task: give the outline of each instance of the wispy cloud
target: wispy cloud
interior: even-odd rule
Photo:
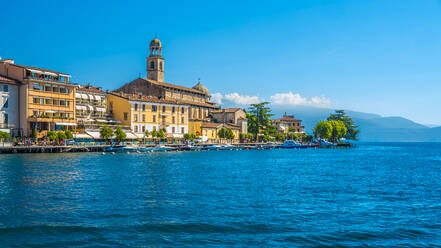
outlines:
[[[212,94],[212,99],[215,103],[220,104],[230,104],[243,105],[247,105],[257,103],[259,103],[261,100],[258,96],[242,95],[238,93],[234,92],[234,93],[225,94],[217,93]]]
[[[287,106],[300,105],[306,105],[315,106],[326,107],[331,105],[331,101],[327,98],[323,96],[316,96],[309,98],[305,97],[298,93],[289,92],[285,93],[277,93],[271,96],[270,97],[270,102],[275,105],[283,105]],[[223,105],[247,105],[257,103],[264,101],[264,99],[257,96],[248,95],[240,94],[235,92],[233,93],[224,94],[220,93],[216,93],[212,94],[212,101],[218,104]]]

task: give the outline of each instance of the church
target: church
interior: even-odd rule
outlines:
[[[132,81],[113,91],[114,93],[128,95],[140,95],[147,97],[156,98],[160,100],[174,100],[180,104],[187,105],[189,108],[189,120],[202,120],[207,118],[210,111],[221,109],[210,100],[211,96],[209,90],[199,82],[194,87],[190,88],[169,83],[164,82],[165,60],[162,55],[162,44],[160,40],[155,38],[150,42],[149,51],[149,55],[146,62],[147,68],[147,78],[139,78]]]

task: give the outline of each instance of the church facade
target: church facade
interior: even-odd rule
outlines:
[[[174,130],[182,136],[183,131],[187,133],[193,124],[209,119],[209,113],[220,109],[221,108],[211,101],[211,95],[207,88],[199,82],[191,88],[164,82],[164,76],[165,60],[162,56],[162,43],[156,38],[150,42],[149,51],[149,55],[146,62],[147,68],[147,78],[138,78],[126,84],[112,92],[109,103],[113,101],[117,102],[117,99],[126,99],[131,102],[135,99],[140,99],[150,106],[150,102],[164,104],[169,104],[168,107],[184,110],[185,114],[184,118],[185,122],[179,125],[188,125],[185,129],[180,128],[166,128],[177,124],[177,122],[173,123],[171,118],[161,119],[163,118],[155,118],[155,122],[161,123],[153,123],[153,116],[146,112],[146,118],[151,120],[151,125],[146,125],[146,130],[151,130],[153,126],[162,128],[168,131]],[[139,122],[140,118],[133,116],[123,119],[120,118],[126,113],[133,113],[134,103],[131,104],[113,105],[114,120],[120,121],[133,127],[132,131],[139,132],[144,128],[137,127],[140,123],[127,123],[128,121],[135,120]],[[183,115],[175,118],[181,120]],[[132,109],[121,109],[125,106]]]

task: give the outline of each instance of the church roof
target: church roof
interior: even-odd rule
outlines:
[[[195,89],[187,87],[181,86],[174,84],[162,82],[157,81],[149,79],[141,78],[141,79],[157,85],[158,85],[171,88],[182,90],[192,92],[194,93],[205,94],[205,93]]]
[[[150,43],[150,47],[154,46],[155,47],[162,47],[162,44],[160,40],[156,38],[154,38]]]
[[[199,82],[197,82],[199,83],[192,87],[192,88],[199,91],[204,93],[205,95],[210,96],[210,93],[208,89],[203,85]]]

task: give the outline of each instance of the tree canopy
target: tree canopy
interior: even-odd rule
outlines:
[[[67,130],[64,132],[67,139],[72,139],[73,137],[73,135],[71,131]]]
[[[59,141],[65,140],[67,138],[64,132],[60,131],[61,132],[57,132],[56,136],[58,137],[56,139]]]
[[[313,129],[314,135],[314,137],[328,140],[333,141],[337,141],[342,138],[345,137],[347,130],[343,122],[341,121],[335,120],[331,120],[333,121],[321,121],[317,123],[315,128]]]
[[[167,136],[166,135],[163,129],[160,129],[157,133],[157,137],[161,139],[163,139]]]
[[[335,113],[330,115],[327,119],[329,121],[334,121],[332,120],[338,121],[342,121],[344,124],[347,130],[345,136],[344,134],[344,138],[352,140],[357,140],[358,138],[359,131],[358,126],[357,127],[351,117],[347,116],[344,110],[336,110]]]
[[[263,136],[273,135],[277,135],[277,130],[271,124],[270,116],[274,116],[271,113],[271,109],[267,106],[270,102],[264,102],[256,104],[251,104],[247,111],[248,125],[248,132],[254,135],[254,138],[257,139],[260,133]]]
[[[52,141],[56,140],[58,136],[56,135],[58,134],[53,131],[51,131],[47,132],[47,135],[46,135],[48,139]]]
[[[318,122],[313,130],[313,133],[314,137],[323,139],[330,140],[332,136],[332,128],[333,128],[330,122],[326,121],[322,121]]]
[[[2,131],[0,131],[0,140],[6,139],[10,138],[10,134],[6,132]]]
[[[126,133],[123,131],[121,127],[117,127],[115,133],[116,137],[115,138],[117,142],[120,142],[126,139],[127,137]]]
[[[103,139],[107,140],[111,139],[114,134],[113,128],[112,130],[110,127],[104,126],[100,128],[100,137]]]

